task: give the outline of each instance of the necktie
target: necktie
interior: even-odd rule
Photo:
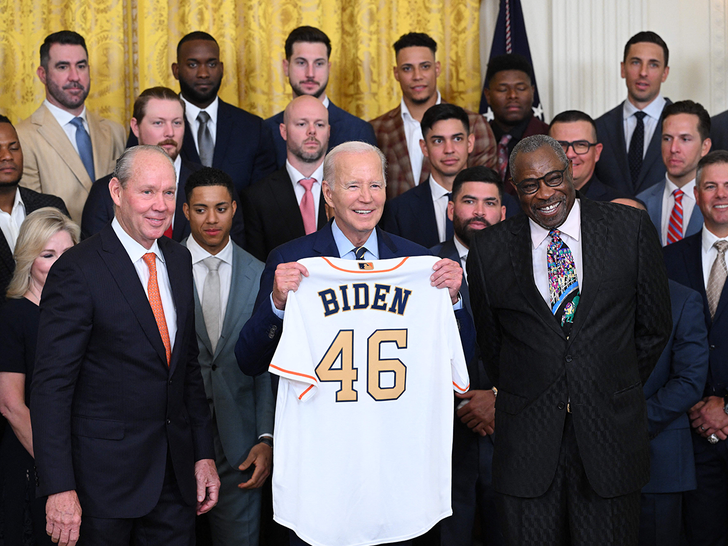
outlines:
[[[75,117],[69,122],[76,127],[76,133],[75,137],[79,155],[92,182],[96,180],[93,159],[93,150],[91,141],[89,135],[86,130],[83,123],[83,119],[79,117]]]
[[[642,164],[644,152],[644,125],[643,118],[647,115],[643,112],[639,111],[634,114],[637,121],[630,143],[628,153],[629,166],[633,187],[636,187],[637,182]]]
[[[559,321],[568,338],[573,322],[574,316],[579,300],[579,289],[575,266],[572,254],[568,246],[560,237],[560,231],[554,229],[549,232],[551,241],[547,249],[547,256],[549,288],[552,312]]]
[[[668,245],[682,239],[683,237],[683,210],[682,201],[684,194],[682,190],[678,188],[673,193],[675,203],[670,216],[669,221],[667,235],[667,243]]]
[[[452,220],[450,220],[447,214],[447,208],[446,213],[445,219],[446,225],[445,224],[446,229],[445,240],[446,241],[453,239],[454,235],[454,229]],[[447,193],[448,202],[452,201],[452,192]],[[445,241],[440,241],[443,242]]]
[[[198,126],[198,143],[200,160],[202,164],[207,167],[211,167],[214,153],[214,146],[212,136],[208,126],[210,115],[202,109],[197,116]]]
[[[497,164],[500,177],[505,183],[506,177],[506,171],[508,163],[508,145],[513,136],[509,134],[504,134],[501,138],[498,144],[497,152],[498,154],[498,160]]]
[[[171,345],[166,320],[158,286],[156,266],[156,255],[153,253],[147,253],[143,255],[143,259],[147,266],[150,274],[147,287],[148,297],[165,349],[167,364],[169,365],[171,358]]]
[[[356,248],[355,249],[355,259],[358,260],[362,260],[366,259],[364,257],[367,250],[365,246],[361,246]]]
[[[310,234],[316,231],[316,218],[314,198],[312,191],[312,186],[317,181],[313,178],[305,178],[300,180],[299,179],[299,184],[304,187],[305,191],[304,195],[300,203],[300,209],[306,235]]]
[[[222,262],[218,257],[210,256],[202,260],[208,270],[203,287],[202,302],[202,310],[207,332],[211,343],[212,351],[214,353],[221,333],[220,314],[221,305],[220,296],[220,286],[219,267]]]
[[[706,292],[711,318],[715,315],[728,272],[725,261],[726,250],[728,250],[728,241],[718,240],[713,245],[717,250],[718,254],[711,268]]]

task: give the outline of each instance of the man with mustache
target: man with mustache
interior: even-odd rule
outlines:
[[[316,98],[306,94],[292,100],[284,111],[283,120],[278,130],[286,145],[286,157],[285,166],[258,183],[246,189],[241,195],[245,228],[246,250],[262,261],[266,260],[270,251],[281,244],[316,231],[328,221],[322,196],[323,164],[325,154],[328,148],[330,130],[328,109]]]
[[[130,122],[131,131],[137,137],[139,144],[158,145],[168,154],[173,161],[177,180],[176,204],[172,222],[164,234],[175,241],[180,242],[190,235],[190,225],[182,210],[185,199],[185,184],[189,176],[202,166],[182,158],[180,152],[183,146],[185,129],[185,102],[172,90],[165,87],[153,87],[142,92],[135,102],[132,118]],[[84,239],[100,231],[114,219],[114,206],[109,190],[109,185],[112,175],[108,175],[96,181],[92,187],[83,210],[81,226]],[[239,208],[233,218],[231,237],[239,245],[244,242],[243,223],[242,214]]]
[[[40,48],[40,65],[37,70],[38,77],[45,86],[46,100],[30,117],[17,124],[17,131],[24,153],[23,186],[39,192],[52,194],[62,198],[69,208],[73,220],[80,224],[83,206],[94,180],[111,172],[124,147],[124,130],[118,123],[105,119],[88,111],[84,105],[90,89],[90,70],[85,39],[75,32],[64,30],[48,35]]]

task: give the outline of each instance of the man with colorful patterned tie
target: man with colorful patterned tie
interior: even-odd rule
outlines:
[[[639,531],[640,490],[649,480],[649,452],[646,408],[642,388],[669,337],[672,323],[667,277],[660,261],[660,247],[656,232],[646,213],[616,204],[591,201],[574,191],[572,169],[560,143],[545,135],[536,135],[519,141],[510,158],[511,175],[524,213],[481,231],[472,241],[468,257],[468,280],[479,345],[487,374],[497,388],[493,484],[498,496],[506,544],[573,544],[636,545]]]
[[[664,182],[656,184],[636,196],[644,203],[650,216],[658,231],[663,246],[668,245],[700,231],[703,219],[694,197],[696,171],[700,160],[710,151],[712,143],[710,138],[711,124],[710,116],[701,104],[688,100],[667,104],[662,113],[662,136],[661,143],[662,159],[667,171]]]
[[[47,531],[60,545],[75,545],[80,535],[82,544],[188,545],[194,543],[195,515],[208,511],[216,504],[220,484],[215,466],[209,409],[198,362],[191,260],[189,250],[162,235],[170,223],[174,209],[176,184],[173,162],[164,150],[155,146],[140,146],[127,150],[119,160],[109,188],[115,205],[115,219],[97,235],[79,244],[50,270],[41,303],[40,338],[31,404],[39,495],[47,495]]]

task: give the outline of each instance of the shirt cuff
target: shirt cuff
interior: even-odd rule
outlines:
[[[282,320],[283,320],[285,311],[277,309],[273,301],[272,294],[271,292],[270,298],[271,308],[273,312],[276,316]]]

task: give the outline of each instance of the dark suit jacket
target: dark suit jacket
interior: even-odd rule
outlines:
[[[636,184],[632,183],[624,134],[623,117],[623,103],[599,117],[596,122],[598,141],[603,144],[603,149],[599,160],[596,165],[595,173],[603,183],[617,190],[627,197],[633,197],[660,181],[664,178],[666,171],[661,155],[661,128],[659,124],[654,133],[644,157],[640,173]],[[671,104],[670,100],[666,98],[667,104]]]
[[[706,295],[703,273],[701,248],[702,244],[702,231],[668,246],[663,249],[668,275],[671,279],[696,291],[701,295],[703,303],[704,319],[708,331],[709,355],[710,359],[709,370],[704,395],[724,396],[728,393],[728,290],[724,287],[716,310],[715,317],[711,318]]]
[[[666,245],[667,241],[662,239],[661,229],[662,219],[662,200],[666,182],[662,182],[654,185],[637,195],[637,198],[644,203],[648,213],[660,236],[662,245]],[[690,236],[701,231],[703,224],[703,217],[698,205],[694,206],[689,220],[685,236]]]
[[[696,489],[695,466],[690,423],[686,412],[702,398],[709,362],[707,332],[703,318],[702,300],[698,293],[674,281],[669,280],[673,323],[672,333],[662,354],[643,389],[647,400],[651,451],[650,482],[643,488],[642,493],[671,493]]]
[[[711,120],[711,130],[710,135],[712,143],[711,151],[718,150],[728,150],[728,110],[712,117]]]
[[[171,460],[183,502],[192,506],[196,504],[195,461],[214,458],[210,417],[200,371],[195,331],[193,284],[190,255],[186,248],[162,236],[157,243],[165,258],[177,316],[177,330],[169,366],[152,309],[132,262],[110,225],[95,236],[70,249],[51,267],[42,295],[38,346],[32,388],[31,410],[40,496],[76,489],[84,515],[101,518],[137,518],[149,513],[159,500],[168,460]]]
[[[274,142],[269,128],[260,117],[220,100],[219,101],[214,153],[212,167],[222,170],[232,177],[236,189],[239,193],[246,187],[262,179],[276,169]],[[190,128],[185,119],[185,132],[181,154],[182,158],[192,163],[202,164]],[[130,132],[126,147],[138,145],[137,138]]]
[[[400,104],[394,109],[370,121],[374,129],[379,147],[385,155],[387,160],[387,198],[391,199],[415,187],[406,139]],[[469,155],[467,165],[469,167],[484,165],[493,168],[497,163],[497,147],[491,128],[480,114],[465,110],[468,114],[471,133],[475,135],[475,142],[473,150]],[[430,175],[430,164],[428,159],[424,157],[419,183],[425,181]]]
[[[519,138],[513,133],[518,133],[519,127],[512,129],[511,133],[513,137],[508,144],[508,162],[506,166],[506,172],[504,184],[504,191],[510,195],[516,196],[516,191],[511,182],[511,178],[509,166],[510,155],[517,143],[524,138],[536,135],[548,135],[549,126],[538,118],[532,115]],[[494,131],[494,137],[496,140],[496,165],[497,163],[497,148],[498,142],[503,135],[502,131],[498,127],[495,120],[488,122]],[[501,136],[495,136],[496,134]]]
[[[58,197],[48,194],[42,194],[24,187],[18,186],[19,191],[25,207],[26,216],[37,209],[44,207],[56,207],[66,215],[70,217],[69,213],[62,199]],[[0,231],[0,301],[4,300],[7,289],[15,269],[15,264],[13,255],[1,229]]]
[[[110,224],[114,217],[114,204],[109,191],[109,183],[114,174],[110,174],[94,182],[83,210],[81,229],[82,229],[82,238],[86,239],[102,230],[106,225]],[[185,186],[187,180],[192,173],[202,168],[202,165],[190,162],[182,159],[176,199],[172,239],[178,242],[182,241],[190,235],[190,225],[183,211],[183,205],[186,201]],[[237,244],[242,245],[245,240],[242,208],[238,199],[237,210],[233,218],[233,225],[231,231],[231,237]]]
[[[266,372],[281,335],[282,321],[271,310],[270,296],[272,292],[275,270],[279,264],[293,262],[307,257],[322,256],[339,257],[339,252],[333,237],[331,221],[319,231],[277,247],[269,255],[261,279],[260,286],[253,314],[241,331],[235,350],[239,366],[246,375],[255,375]],[[379,258],[386,259],[407,256],[431,255],[427,249],[397,236],[390,235],[377,227]],[[474,347],[474,333],[471,321],[463,309],[455,312],[458,321],[466,359],[469,358],[467,347]]]
[[[387,201],[379,226],[387,232],[397,235],[425,247],[430,248],[440,243],[429,178],[398,197]]]
[[[245,189],[241,194],[241,199],[245,229],[246,250],[261,261],[265,261],[273,248],[299,237],[306,235],[299,207],[291,179],[284,166],[260,182]],[[320,196],[317,227],[320,229],[327,221],[323,195]]]
[[[581,188],[580,193],[591,200],[607,202],[615,199],[621,197],[621,194],[617,191],[601,182],[598,177],[594,174],[588,182]]]
[[[660,265],[660,243],[646,212],[610,203],[599,203],[580,197],[583,274],[581,293],[571,334],[568,340],[534,283],[530,229],[527,215],[519,215],[479,232],[470,246],[468,262],[469,288],[480,348],[488,376],[498,388],[493,481],[496,492],[521,497],[535,497],[547,492],[556,471],[569,401],[580,457],[590,485],[601,497],[613,497],[640,490],[649,480],[649,456],[646,406],[642,388],[668,339],[671,326],[669,290],[665,270]]]
[[[329,150],[342,143],[350,141],[364,141],[376,147],[377,142],[373,127],[366,121],[353,115],[337,106],[329,99],[328,111],[329,115],[330,134],[328,146]],[[264,121],[270,129],[275,143],[276,165],[279,168],[284,166],[287,157],[286,144],[280,133],[280,126],[284,118],[284,112],[280,112]]]

